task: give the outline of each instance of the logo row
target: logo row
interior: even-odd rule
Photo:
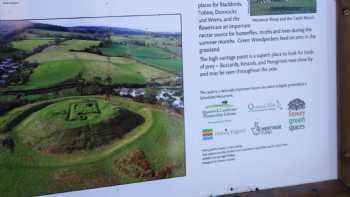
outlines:
[[[248,129],[242,129],[234,130],[226,129],[223,131],[215,131],[211,128],[207,128],[202,130],[202,139],[205,141],[209,141],[214,139],[214,136],[225,136],[242,134],[250,131],[252,135],[257,136],[270,135],[275,132],[283,129],[282,124],[262,125],[260,121],[255,121],[252,127]],[[292,131],[303,130],[307,127],[305,126],[306,120],[305,116],[306,114],[306,104],[301,98],[296,98],[289,102],[287,106],[288,110],[287,118],[288,116],[288,130]],[[207,107],[208,110],[206,115],[209,117],[224,117],[226,113],[227,114],[235,114],[237,109],[226,101],[221,104],[217,105],[211,105]],[[284,108],[278,100],[273,103],[268,103],[263,105],[259,105],[249,104],[248,106],[249,112],[265,111],[276,110],[281,110]],[[213,111],[216,111],[216,116]],[[218,113],[223,116],[217,115]]]

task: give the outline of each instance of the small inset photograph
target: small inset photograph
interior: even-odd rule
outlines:
[[[278,15],[293,14],[312,13],[316,13],[317,9],[316,4],[317,6],[316,0],[250,0],[250,12],[251,16],[270,15]]]
[[[150,16],[135,16],[14,21],[1,21],[0,26],[0,175],[0,196],[25,197],[144,182],[185,176],[185,156],[184,101],[183,88],[181,15],[152,15]]]

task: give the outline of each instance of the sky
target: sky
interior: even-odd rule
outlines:
[[[157,15],[155,16],[130,16],[116,17],[94,18],[67,19],[44,20],[34,21],[31,22],[36,22],[57,25],[69,27],[76,26],[101,26],[118,27],[135,29],[154,32],[181,32],[181,26],[180,15]]]

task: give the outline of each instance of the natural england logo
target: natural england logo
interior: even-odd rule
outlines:
[[[254,127],[251,128],[252,133],[254,136],[267,135],[271,135],[274,131],[279,130],[283,129],[282,128],[282,125],[272,125],[264,126],[260,126],[260,122],[256,121],[255,123],[254,121]]]
[[[305,113],[306,105],[304,101],[298,98],[295,99],[288,103],[289,115],[289,130],[292,131],[301,130],[305,129]]]

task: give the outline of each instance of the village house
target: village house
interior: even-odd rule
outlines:
[[[129,88],[122,88],[119,93],[120,96],[128,96],[129,94]]]
[[[161,89],[163,90],[159,90],[155,97],[155,98],[159,104],[166,106],[168,106],[175,109],[180,109],[180,110],[184,108],[184,104],[181,96],[175,96],[177,92],[176,90],[172,89]],[[113,91],[118,95],[124,97],[128,97],[137,98],[145,96],[145,90],[142,88],[117,88]]]
[[[131,90],[129,94],[129,95],[134,98],[142,96],[146,95],[145,94],[145,93],[144,89],[140,88],[136,89],[131,89]]]

